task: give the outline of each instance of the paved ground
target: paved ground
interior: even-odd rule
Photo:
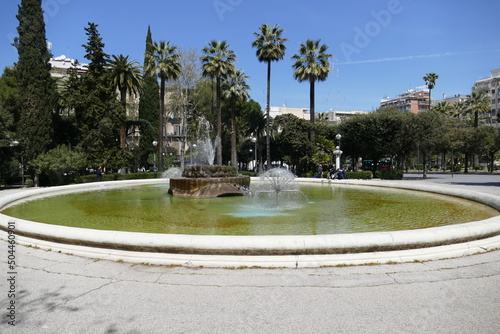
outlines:
[[[1,254],[0,299],[1,314],[0,333],[455,333],[500,333],[500,251],[446,260],[404,264],[306,269],[215,269],[137,265],[84,258],[16,245],[17,268],[13,276],[8,267],[8,245],[3,239],[0,243]],[[500,175],[478,175],[432,175],[425,181],[413,179],[419,175],[408,175],[409,182],[430,182],[488,192],[499,193]],[[15,301],[15,327],[8,324],[9,301]],[[7,280],[12,276],[16,279],[13,285]],[[11,288],[15,290],[15,297],[9,296]]]

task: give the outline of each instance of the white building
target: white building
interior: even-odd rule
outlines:
[[[490,125],[499,126],[498,119],[498,114],[500,111],[499,107],[500,101],[500,96],[499,92],[500,86],[500,69],[490,70],[490,77],[486,78],[476,81],[472,88],[472,92],[485,92],[489,98],[491,109],[488,113],[481,115],[481,117],[486,123]]]
[[[337,123],[354,116],[355,115],[368,113],[369,112],[356,110],[357,111],[341,111],[333,109],[327,112],[315,112],[315,119],[319,120],[321,116],[319,115],[325,114],[327,120],[333,123]],[[309,108],[303,108],[281,107],[270,107],[270,116],[273,118],[280,115],[289,114],[295,115],[297,117],[306,120],[310,120],[310,112]]]
[[[69,75],[68,70],[75,67],[79,73],[85,73],[88,69],[88,64],[80,64],[76,65],[74,60],[66,57],[64,54],[60,56],[55,58],[50,58],[49,62],[51,66],[51,71],[50,69],[51,76],[57,79],[61,79],[66,77]]]

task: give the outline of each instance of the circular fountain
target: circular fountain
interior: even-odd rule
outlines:
[[[6,231],[13,221],[16,225],[16,232],[19,236],[28,238],[30,244],[39,244],[47,241],[84,246],[92,246],[92,253],[101,248],[100,258],[126,258],[133,262],[192,264],[197,265],[226,266],[230,263],[245,264],[265,263],[270,266],[306,266],[346,263],[345,256],[349,257],[348,263],[374,262],[373,258],[385,254],[391,254],[391,259],[395,258],[401,260],[427,259],[437,253],[436,249],[452,244],[457,246],[467,244],[467,252],[478,248],[471,247],[469,243],[478,242],[500,234],[500,217],[496,216],[476,222],[414,230],[314,235],[200,235],[143,233],[119,231],[108,231],[43,224],[0,215],[0,227]],[[262,196],[263,202],[272,204],[286,202],[285,198],[290,195],[300,195],[296,187],[298,183],[317,184],[328,187],[372,186],[409,189],[432,192],[467,198],[500,209],[500,196],[469,192],[465,193],[460,189],[446,188],[435,186],[404,182],[386,181],[382,182],[349,180],[342,182],[333,182],[325,180],[294,179],[282,171],[275,171],[253,181],[252,186],[256,198]],[[0,208],[35,198],[78,192],[86,192],[153,184],[164,186],[165,180],[138,180],[88,184],[32,190],[0,198]],[[205,199],[191,201],[203,216],[207,208],[203,207]],[[456,256],[465,254],[462,246]],[[414,252],[402,258],[401,252]],[[181,197],[180,201],[189,201]],[[56,248],[53,244],[49,248]]]

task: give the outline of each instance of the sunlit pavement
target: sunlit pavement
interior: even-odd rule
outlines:
[[[3,254],[0,292],[2,304],[1,333],[500,333],[500,250],[458,258],[427,262],[306,269],[221,269],[136,265],[120,261],[114,262],[80,257],[68,254],[16,245],[14,275],[9,267],[9,255],[8,243],[2,239],[0,249]],[[470,175],[430,174],[426,180],[421,180],[421,174],[405,174],[409,182],[430,182],[472,190],[500,194],[500,175]],[[9,325],[12,320],[12,300],[15,306],[14,314],[15,326]],[[15,280],[8,281],[13,275]]]

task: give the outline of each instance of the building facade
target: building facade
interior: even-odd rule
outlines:
[[[489,102],[491,107],[489,111],[484,113],[479,116],[486,124],[495,126],[499,126],[498,119],[498,114],[500,111],[499,107],[500,101],[500,95],[499,91],[500,87],[500,69],[490,70],[490,77],[486,78],[476,81],[472,88],[472,92],[484,92],[488,97]]]
[[[410,112],[416,114],[429,110],[429,99],[430,97],[429,90],[421,87],[420,88],[407,90],[406,92],[398,95],[393,99],[386,98],[381,100],[380,108],[387,108],[396,109],[403,112]]]
[[[325,119],[332,123],[338,123],[344,120],[352,117],[359,114],[364,114],[369,112],[356,110],[357,111],[347,111],[331,110],[327,112],[316,112],[315,115],[317,121],[321,119],[321,115],[325,115],[323,119]],[[270,115],[273,119],[277,116],[287,114],[291,114],[299,118],[310,121],[310,112],[309,108],[303,108],[281,107],[270,107]]]

